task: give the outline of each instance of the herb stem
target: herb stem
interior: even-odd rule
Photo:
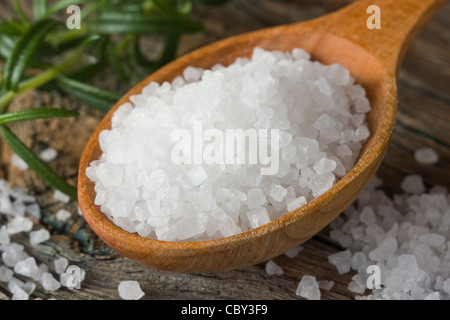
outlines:
[[[20,82],[16,91],[8,91],[0,97],[0,113],[4,113],[7,109],[10,103],[17,95],[26,91],[40,86],[52,80],[60,74],[78,62],[83,52],[82,48],[80,47],[73,52],[64,60],[58,64],[35,76],[29,79]]]

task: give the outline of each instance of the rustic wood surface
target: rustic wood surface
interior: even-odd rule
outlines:
[[[298,256],[292,259],[282,255],[273,260],[285,270],[283,276],[270,276],[266,274],[263,263],[243,269],[209,274],[182,274],[165,272],[144,267],[118,255],[101,242],[77,213],[77,203],[64,205],[52,199],[52,190],[47,187],[31,172],[18,170],[9,163],[11,153],[7,147],[0,142],[0,177],[6,177],[13,185],[21,185],[37,195],[43,210],[43,219],[35,223],[35,227],[44,226],[52,231],[51,240],[36,246],[29,246],[27,234],[14,235],[13,240],[26,245],[26,251],[39,261],[51,265],[54,258],[65,257],[75,264],[86,270],[86,279],[81,285],[81,290],[62,289],[49,293],[39,285],[30,298],[81,299],[118,299],[117,285],[124,280],[138,280],[145,295],[143,299],[300,299],[295,294],[296,287],[303,275],[314,275],[319,280],[332,280],[337,282],[330,292],[322,290],[322,299],[344,300],[353,299],[355,295],[347,289],[353,273],[340,275],[327,259],[328,255],[342,249],[329,238],[328,227],[304,244]],[[400,182],[406,174],[415,173],[422,174],[427,186],[440,185],[450,188],[450,44],[450,3],[447,3],[432,19],[413,42],[405,57],[399,76],[399,105],[398,120],[389,150],[377,174],[384,180],[384,189],[391,194],[399,191]],[[200,46],[229,36],[269,26],[305,20],[316,17],[351,2],[342,0],[315,1],[295,0],[286,1],[260,0],[243,1],[235,0],[216,8],[197,8],[194,15],[205,24],[206,32],[182,38],[179,55]],[[72,182],[76,182],[78,160],[88,138],[103,115],[93,111],[56,92],[33,92],[22,95],[13,105],[12,110],[41,106],[71,106],[80,110],[81,115],[78,119],[42,120],[18,125],[13,128],[27,144],[37,151],[49,145],[58,150],[59,156],[52,166]],[[440,156],[439,162],[432,166],[417,164],[413,157],[414,150],[423,146],[430,146],[436,149]],[[57,222],[53,215],[62,206],[72,212],[72,218],[66,223]],[[11,295],[5,283],[0,282],[0,299],[9,299]],[[0,19],[4,19],[11,11],[0,4]],[[0,224],[7,222],[7,217],[0,216]]]

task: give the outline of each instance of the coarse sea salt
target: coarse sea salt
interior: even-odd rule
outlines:
[[[291,52],[269,51],[255,48],[250,58],[240,58],[228,66],[217,65],[209,70],[189,67],[171,83],[151,83],[116,110],[111,120],[111,129],[102,131],[98,137],[102,155],[86,169],[86,176],[95,183],[95,204],[118,226],[131,233],[135,232],[144,237],[169,241],[196,241],[222,238],[259,227],[301,206],[326,192],[352,168],[364,143],[370,134],[364,118],[370,110],[370,104],[361,85],[355,83],[348,70],[339,64],[327,66],[311,60],[308,53],[297,48]],[[240,131],[244,137],[243,141],[238,139]],[[231,131],[235,140],[228,139]]]
[[[125,300],[138,300],[142,298],[145,294],[142,290],[138,282],[133,280],[129,280],[125,281],[121,281],[118,287],[118,292],[120,297]]]
[[[437,185],[425,190],[422,176],[416,175],[405,176],[402,185],[403,192],[389,196],[383,191],[380,178],[374,177],[358,197],[355,202],[330,224],[330,236],[346,249],[332,255],[328,258],[337,268],[339,273],[356,272],[348,286],[349,290],[357,294],[355,299],[406,300],[450,300],[450,196],[447,189]],[[373,274],[369,266],[379,268],[379,287],[369,291],[367,282]]]
[[[85,277],[85,270],[73,265],[67,274],[66,272],[69,262],[66,258],[61,258],[54,260],[56,274],[59,274],[59,280],[50,272],[50,268],[44,263],[39,262],[25,251],[25,246],[14,241],[16,234],[23,232],[28,233],[30,244],[35,245],[50,239],[50,232],[44,228],[32,231],[34,219],[40,220],[40,208],[34,196],[26,194],[22,188],[18,187],[10,187],[6,180],[0,178],[0,214],[4,215],[4,219],[9,222],[0,226],[0,250],[1,254],[0,267],[0,282],[8,282],[8,288],[11,294],[11,300],[28,300],[34,291],[37,285],[41,285],[44,290],[50,292],[58,290],[62,285],[72,287],[74,275],[76,279],[76,284],[78,288]],[[26,278],[25,282],[15,277],[15,274]]]

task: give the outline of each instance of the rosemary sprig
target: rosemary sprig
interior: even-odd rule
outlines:
[[[125,85],[132,85],[137,80],[136,75],[152,72],[175,57],[178,41],[181,35],[201,31],[202,25],[188,17],[196,3],[217,4],[224,0],[60,0],[49,4],[47,0],[32,0],[31,7],[33,16],[27,16],[21,5],[27,1],[12,0],[17,17],[12,17],[0,22],[0,61],[3,65],[0,86],[0,136],[28,165],[30,169],[34,171],[51,186],[76,199],[76,188],[69,184],[49,167],[8,128],[8,123],[55,117],[70,117],[78,115],[74,111],[51,108],[30,109],[17,112],[8,112],[8,107],[18,95],[31,89],[57,89],[93,108],[106,112],[121,96],[88,83],[91,78],[106,68],[113,68]],[[145,34],[162,35],[164,39],[163,48],[158,59],[150,60],[141,52],[139,39]],[[68,6],[76,5],[81,7],[81,29],[68,29],[61,17]],[[80,63],[87,54],[92,58],[93,63]],[[31,77],[29,69],[34,69]]]

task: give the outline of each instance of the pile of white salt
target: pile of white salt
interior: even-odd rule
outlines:
[[[188,66],[183,75],[163,84],[151,83],[117,110],[112,117],[111,129],[102,131],[99,138],[102,154],[85,172],[95,184],[96,197],[95,203],[115,224],[132,233],[136,232],[143,237],[172,241],[194,241],[226,237],[261,226],[323,194],[351,169],[369,133],[364,117],[371,108],[362,86],[355,83],[348,70],[337,64],[327,66],[310,60],[309,54],[298,48],[291,52],[267,51],[256,48],[251,58],[240,58],[228,67],[217,65],[208,71]],[[239,132],[243,134],[244,140],[239,141]],[[244,144],[245,150],[238,147],[240,142]]]

